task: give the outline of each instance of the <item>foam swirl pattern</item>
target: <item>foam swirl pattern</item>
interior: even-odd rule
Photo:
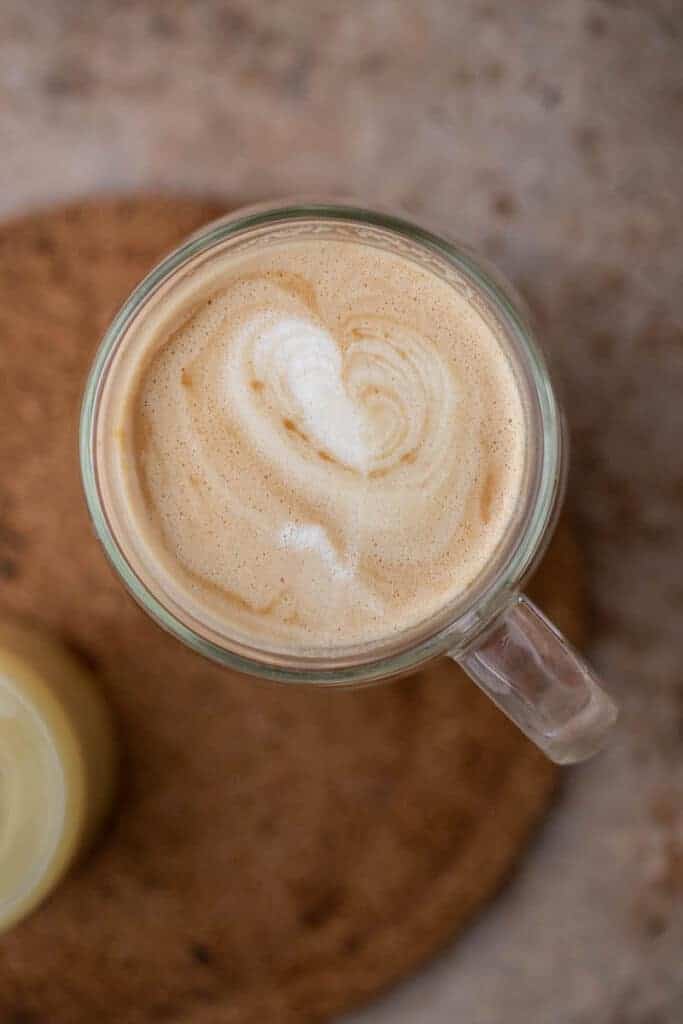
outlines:
[[[138,342],[142,352],[121,416],[121,467],[127,482],[129,507],[150,553],[180,585],[188,602],[240,639],[294,650],[323,648],[384,638],[424,619],[455,598],[487,564],[515,511],[523,477],[525,417],[513,369],[491,326],[458,290],[409,260],[360,243],[318,239],[277,245],[207,266],[175,308],[168,299],[166,321]]]

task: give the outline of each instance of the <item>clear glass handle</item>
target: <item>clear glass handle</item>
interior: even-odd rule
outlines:
[[[519,728],[555,763],[567,764],[585,760],[600,749],[617,717],[617,706],[600,686],[593,671],[533,603],[524,596],[519,596],[477,645],[453,657],[480,687]]]

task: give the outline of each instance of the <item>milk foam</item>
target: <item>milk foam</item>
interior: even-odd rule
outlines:
[[[301,424],[307,435],[339,462],[365,473],[371,454],[368,424],[364,423],[362,411],[347,392],[342,377],[342,356],[334,340],[324,328],[306,320],[293,317],[276,318],[267,315],[258,317],[243,330],[237,339],[229,365],[227,397],[240,393],[245,383],[239,376],[243,368],[240,359],[245,346],[251,349],[250,355],[254,372],[260,381],[267,382],[281,400],[281,411],[291,413]],[[254,431],[259,432],[258,423],[252,421]]]
[[[121,408],[119,470],[126,482],[129,510],[149,552],[179,584],[188,603],[222,621],[226,633],[254,643],[309,649],[374,640],[418,623],[455,598],[483,569],[495,551],[516,508],[523,479],[525,416],[514,371],[494,329],[459,290],[407,259],[355,242],[312,239],[271,246],[256,253],[217,259],[193,280],[192,292],[165,300],[165,318],[137,340],[141,356]]]

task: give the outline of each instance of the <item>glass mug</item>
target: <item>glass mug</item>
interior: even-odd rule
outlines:
[[[98,350],[85,390],[80,433],[81,464],[87,501],[95,529],[112,564],[136,600],[163,627],[199,653],[240,672],[278,681],[330,686],[369,684],[408,673],[439,656],[451,657],[548,757],[560,765],[582,760],[599,750],[617,715],[615,705],[596,680],[594,672],[520,589],[548,544],[563,496],[567,451],[563,417],[521,301],[498,273],[467,249],[393,215],[326,201],[247,207],[206,226],[164,259],[137,287],[114,319]],[[490,563],[462,594],[429,619],[388,638],[336,649],[331,654],[295,655],[274,648],[253,647],[186,609],[137,547],[132,522],[103,471],[106,446],[112,443],[117,371],[135,343],[138,328],[164,301],[168,294],[211,257],[302,237],[351,239],[382,248],[416,261],[462,290],[505,340],[528,413],[527,461],[524,492],[515,516]]]

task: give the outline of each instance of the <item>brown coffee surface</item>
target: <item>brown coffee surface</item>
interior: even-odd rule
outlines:
[[[64,1024],[261,1024],[324,1020],[378,993],[460,932],[507,878],[550,801],[557,771],[452,665],[435,665],[412,679],[348,693],[257,685],[202,660],[158,629],[130,599],[106,562],[88,524],[80,484],[75,444],[80,396],[98,338],[120,302],[156,259],[219,210],[207,202],[146,200],[98,201],[33,215],[0,228],[0,361],[3,383],[0,423],[0,611],[47,626],[81,652],[95,669],[118,720],[123,757],[123,779],[118,811],[94,852],[41,909],[5,937],[0,945],[0,1020]],[[575,643],[582,640],[585,617],[579,554],[570,530],[563,523],[534,582],[533,595]]]
[[[103,471],[119,478],[111,492],[120,492],[120,519],[150,577],[161,580],[180,605],[221,633],[256,646],[316,650],[385,639],[442,611],[487,567],[516,511],[524,478],[526,419],[517,381],[502,335],[471,300],[472,288],[444,262],[450,281],[405,256],[347,238],[302,237],[298,224],[296,240],[262,242],[215,256],[168,291],[130,338],[111,375],[114,397],[100,427]]]

